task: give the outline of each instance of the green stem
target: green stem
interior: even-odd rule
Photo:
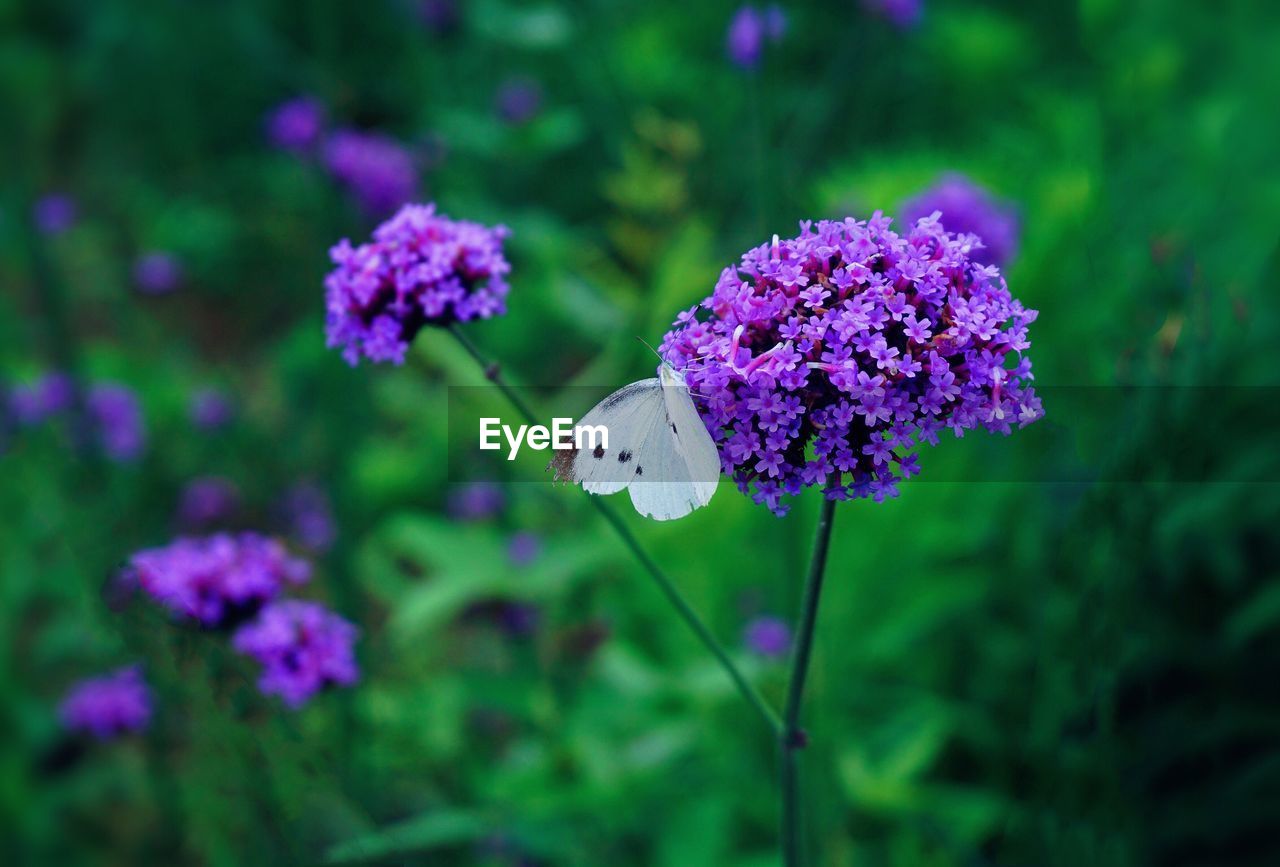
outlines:
[[[783,730],[777,715],[768,705],[731,659],[728,653],[693,609],[672,581],[643,548],[630,529],[607,503],[599,497],[588,495],[588,499],[615,532],[684,620],[713,655],[747,701],[756,711],[774,733],[780,735]],[[449,331],[464,349],[483,368],[485,377],[497,387],[529,424],[537,424],[537,417],[519,394],[502,378],[499,366],[489,361],[457,324],[449,326]]]
[[[802,864],[803,836],[801,828],[799,778],[799,752],[807,745],[807,735],[799,724],[804,689],[811,657],[818,607],[831,535],[836,501],[824,499],[816,534],[810,566],[803,593],[802,607],[791,664],[780,745],[780,777],[782,797],[781,830],[781,845],[784,867],[798,867]]]

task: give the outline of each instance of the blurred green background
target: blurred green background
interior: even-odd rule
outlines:
[[[423,333],[404,367],[349,367],[323,344],[322,282],[332,242],[364,239],[376,222],[314,159],[272,147],[263,120],[276,105],[305,93],[324,105],[329,126],[375,130],[404,144],[421,172],[417,195],[452,216],[511,226],[510,314],[467,330],[545,408],[566,385],[614,386],[652,374],[647,348],[744,250],[807,219],[894,210],[946,171],[964,171],[1019,210],[1021,248],[1005,269],[1013,294],[1042,312],[1030,335],[1047,418],[1005,440],[978,435],[922,451],[923,474],[888,503],[848,502],[839,511],[806,711],[806,810],[815,865],[1203,865],[1280,863],[1280,543],[1275,428],[1250,422],[1249,402],[1269,399],[1280,360],[1280,15],[1274,3],[925,1],[918,25],[901,29],[853,0],[783,3],[789,29],[750,71],[725,58],[732,3],[460,1],[449,21],[434,3],[249,0],[0,0],[0,381],[14,387],[55,369],[135,389],[146,421],[147,449],[132,463],[75,453],[58,425],[0,434],[0,828],[8,864],[227,864],[313,863],[758,867],[775,864],[776,763],[772,740],[577,491],[546,484],[537,460],[472,467],[473,479],[499,483],[503,506],[482,518],[459,515],[463,486],[446,458],[448,388],[484,380],[445,334]],[[216,638],[167,625],[153,607],[117,604],[103,588],[130,552],[172,539],[184,486],[203,476],[225,477],[240,493],[226,524],[287,533],[280,497],[303,483],[331,501],[336,538],[311,555],[318,572],[308,591],[361,625],[362,682],[291,713],[254,691],[252,669]],[[671,526],[627,518],[769,698],[780,703],[785,665],[749,652],[741,632],[754,615],[794,617],[817,505],[813,491],[780,520],[724,485],[710,506]],[[72,681],[137,660],[158,694],[150,733],[95,746],[67,768],[44,760],[60,739],[56,703]],[[181,260],[182,285],[164,295],[136,291],[135,260],[156,249]],[[188,403],[207,387],[231,399],[235,418],[215,432],[193,428]],[[73,197],[78,215],[62,232],[32,230],[33,203],[55,191]],[[484,613],[514,600],[537,607],[534,627],[515,633]],[[502,117],[502,92],[515,80],[540,96],[529,117]],[[516,533],[537,534],[532,563],[508,551]],[[1085,388],[1056,413],[1054,387]],[[1207,484],[1186,481],[1186,453],[1191,452]]]

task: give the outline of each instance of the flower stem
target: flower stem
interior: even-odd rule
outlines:
[[[644,549],[631,531],[612,507],[599,497],[587,494],[588,499],[606,521],[610,525],[682,618],[712,654],[749,704],[754,708],[775,735],[780,735],[784,729],[778,717],[734,663],[728,653],[693,609],[672,581]],[[483,368],[485,377],[496,386],[529,424],[537,424],[537,417],[513,387],[502,378],[499,366],[489,361],[456,323],[449,327],[449,331],[464,349]]]
[[[798,867],[802,862],[803,836],[801,827],[799,779],[799,752],[807,745],[807,735],[799,725],[804,690],[812,649],[817,613],[834,518],[836,500],[824,499],[803,594],[802,607],[791,664],[780,742],[780,778],[782,798],[781,829],[781,845],[784,867]]]

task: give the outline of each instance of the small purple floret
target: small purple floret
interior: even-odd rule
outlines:
[[[347,129],[334,132],[324,144],[324,164],[337,181],[349,190],[367,213],[374,216],[383,216],[417,196],[419,175],[413,154],[395,139],[380,134]]]
[[[789,651],[791,642],[791,631],[785,621],[771,616],[759,616],[749,622],[744,631],[744,640],[747,647],[753,652],[762,656],[775,659],[785,657]]]
[[[76,202],[70,195],[62,193],[50,193],[37,200],[33,207],[33,218],[36,228],[42,233],[48,235],[57,235],[70,230],[76,223],[78,216],[78,207]]]
[[[135,263],[133,273],[135,285],[140,292],[151,295],[167,294],[178,288],[184,277],[184,269],[180,259],[174,254],[163,251],[153,251],[140,256]]]
[[[267,115],[265,123],[267,138],[276,148],[294,152],[306,152],[317,144],[324,130],[326,114],[323,104],[313,96],[300,96],[281,103]]]
[[[937,183],[902,205],[902,218],[905,224],[910,224],[937,211],[941,213],[940,223],[951,233],[976,235],[982,240],[982,247],[972,250],[970,257],[975,261],[1004,267],[1014,256],[1018,247],[1019,225],[1017,213],[1013,207],[997,200],[986,190],[961,173],[949,173],[940,178]]]

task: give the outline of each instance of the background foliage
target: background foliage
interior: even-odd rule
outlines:
[[[328,245],[373,225],[317,166],[267,145],[263,113],[300,92],[318,95],[335,123],[378,129],[414,146],[426,170],[420,193],[451,215],[511,226],[511,314],[469,330],[546,407],[564,385],[613,386],[648,374],[654,362],[634,336],[654,342],[742,251],[805,218],[888,211],[948,169],[965,171],[1020,207],[1022,250],[1006,270],[1014,294],[1042,312],[1031,338],[1047,419],[1003,441],[974,436],[923,453],[924,473],[891,502],[840,508],[806,716],[812,739],[805,766],[813,847],[822,864],[1276,864],[1280,799],[1276,429],[1265,421],[1278,368],[1280,17],[1271,3],[928,1],[919,27],[901,32],[853,2],[786,3],[791,28],[752,74],[724,59],[730,3],[472,1],[450,33],[424,26],[414,4],[227,0],[0,1],[0,96],[5,197],[0,225],[0,360],[10,385],[59,367],[131,385],[142,397],[150,446],[134,465],[76,456],[56,427],[13,436],[0,460],[0,812],[6,849],[28,864],[353,862],[757,867],[774,863],[774,745],[577,493],[543,484],[536,462],[471,467],[473,478],[503,480],[508,505],[489,521],[450,518],[445,387],[483,381],[444,334],[423,334],[403,369],[348,368],[323,344],[321,290]],[[310,590],[361,625],[362,684],[290,713],[254,692],[251,671],[221,643],[171,626],[144,605],[108,605],[103,582],[131,551],[170,539],[181,487],[196,475],[225,475],[243,495],[234,524],[278,530],[280,492],[311,479],[333,498],[338,534]],[[781,521],[724,486],[710,507],[670,526],[634,521],[638,532],[775,701],[783,668],[741,649],[742,625],[757,612],[793,615],[816,506],[811,497]],[[159,717],[148,736],[98,746],[67,769],[42,760],[59,738],[54,707],[70,681],[136,659],[158,692]],[[134,256],[152,248],[178,253],[188,276],[177,293],[145,298],[130,286]],[[26,228],[32,199],[55,189],[75,195],[82,215],[72,230],[49,238]],[[193,432],[186,410],[192,391],[213,384],[234,396],[237,419],[218,434]],[[531,637],[510,638],[474,611],[494,596],[535,602],[541,615]],[[501,122],[494,94],[513,75],[538,81],[544,105],[527,124]],[[513,566],[506,549],[517,530],[538,532],[544,548],[531,565]]]

